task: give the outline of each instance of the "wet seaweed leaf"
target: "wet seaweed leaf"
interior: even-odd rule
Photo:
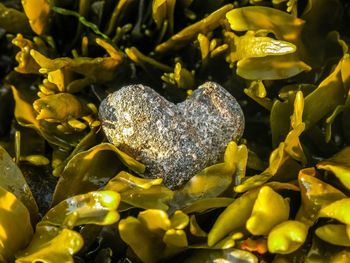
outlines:
[[[21,201],[13,194],[1,186],[0,187],[0,219],[1,223],[0,230],[0,259],[10,262],[13,261],[15,253],[26,246],[29,242],[33,234],[33,230],[30,221],[30,215],[27,209]]]
[[[50,120],[59,122],[62,121],[66,121],[71,119],[76,119],[91,114],[90,109],[76,97],[74,95],[67,93],[62,93],[48,96],[46,96],[35,101],[34,100],[33,106],[38,114],[36,117],[37,120]]]
[[[16,258],[16,263],[36,262],[38,261],[46,263],[61,262],[74,263],[73,255],[81,249],[83,245],[83,240],[79,233],[68,229],[62,229],[52,226],[37,226],[35,234],[31,242],[27,248],[16,255],[17,259]]]
[[[169,246],[172,246],[182,248],[182,247],[185,248],[188,246],[188,242],[187,240],[186,233],[182,230],[174,229],[170,229],[166,231],[163,237],[163,242]]]
[[[249,92],[252,94],[256,97],[261,98],[265,98],[267,94],[266,88],[265,87],[263,81],[252,81],[247,89],[251,91]]]
[[[181,48],[191,41],[195,39],[199,33],[204,34],[213,30],[219,26],[221,20],[225,18],[226,13],[233,8],[233,5],[229,4],[222,7],[203,19],[185,28],[179,32],[174,35],[166,41],[156,46],[155,51],[160,53],[164,53],[168,52],[172,50],[176,50]]]
[[[337,106],[344,104],[348,91],[348,87],[344,86],[344,82],[348,80],[350,75],[348,69],[350,66],[350,59],[349,55],[345,55],[339,62],[337,66],[329,76],[322,81],[319,85],[312,93],[305,97],[305,104],[304,108],[303,119],[305,123],[307,129],[314,126],[317,122],[327,115],[334,111]],[[327,100],[321,100],[318,98],[327,98]],[[342,73],[347,73],[345,75]]]
[[[198,200],[187,206],[182,209],[182,211],[188,214],[193,213],[199,213],[204,212],[211,209],[214,209],[222,207],[226,207],[232,203],[233,202],[233,198],[219,197],[215,197],[211,198],[207,198]]]
[[[168,210],[168,202],[173,198],[174,192],[162,185],[161,186],[162,180],[161,178],[153,179],[146,179],[137,177],[130,174],[124,171],[120,171],[118,175],[112,178],[104,188],[104,189],[108,190],[112,190],[117,192],[121,194],[121,202],[122,202],[131,207],[137,207],[145,209],[153,209]],[[123,209],[123,206],[120,207]]]
[[[167,83],[177,86],[178,88],[189,89],[193,89],[195,86],[194,74],[182,66],[181,63],[176,63],[173,73],[166,73],[162,76],[162,80]]]
[[[318,66],[325,62],[330,56],[327,52],[327,45],[329,45],[328,41],[327,36],[330,30],[334,30],[336,28],[334,23],[336,23],[340,16],[342,11],[341,5],[340,1],[336,0],[308,0],[307,5],[300,16],[306,22],[303,29],[302,37],[304,44],[307,49],[307,53],[308,59],[313,65]],[[335,51],[337,48],[335,42],[331,47],[332,51]],[[328,12],[328,10],[332,10],[332,12]],[[328,23],[322,23],[326,21]]]
[[[318,213],[320,209],[329,205],[335,201],[342,199],[346,197],[346,195],[336,188],[331,185],[324,182],[316,177],[316,172],[314,168],[307,168],[299,171],[299,183],[301,191],[301,196],[302,202],[298,212],[295,218],[309,226],[313,225],[317,218]]]
[[[55,149],[53,154],[52,157],[52,168],[54,169],[52,173],[53,175],[59,177],[62,172],[69,161],[77,154],[83,151],[87,150],[91,147],[97,144],[97,142],[100,142],[101,138],[101,134],[99,131],[99,127],[93,127],[79,142],[72,152],[70,153],[61,148],[59,148]]]
[[[170,221],[171,219],[171,228],[178,229],[184,229],[189,223],[189,219],[188,215],[181,211],[182,210],[178,210],[171,216]]]
[[[252,176],[248,178],[239,185],[234,188],[235,191],[241,193],[254,188],[260,186],[265,183],[273,177],[279,175],[277,174],[282,174],[287,177],[288,174],[295,175],[295,172],[299,170],[298,164],[292,160],[285,150],[285,143],[281,143],[278,148],[273,151],[270,156],[269,163],[269,167],[265,169],[262,173]]]
[[[307,263],[327,263],[329,262],[334,263],[338,262],[343,263],[347,262],[350,257],[349,256],[349,252],[348,248],[343,247],[339,247],[339,249],[334,249],[334,247],[323,241],[318,238],[314,237],[312,241],[312,245],[304,260]]]
[[[171,226],[171,222],[166,212],[165,212],[161,210],[153,209],[149,209],[139,213],[138,218],[142,224],[146,226],[149,230],[154,231],[164,230],[164,231],[168,230]]]
[[[121,238],[132,248],[134,252],[143,262],[148,263],[157,262],[161,256],[160,253],[164,245],[163,243],[156,234],[149,230],[137,219],[133,217],[127,217],[126,219],[122,219],[119,224],[118,227]],[[157,251],[157,254],[152,252]]]
[[[348,236],[346,231],[347,227],[346,225],[336,224],[328,224],[315,229],[315,233],[318,237],[326,242],[330,243],[334,245],[349,247],[350,247],[350,241],[349,236]]]
[[[307,160],[305,155],[299,138],[305,129],[305,124],[302,120],[304,106],[304,102],[303,93],[300,91],[298,91],[295,96],[294,103],[294,108],[293,113],[290,118],[291,118],[291,131],[286,135],[285,142],[286,146],[285,150],[294,160],[298,161],[306,166]]]
[[[68,150],[75,146],[84,134],[65,134],[60,132],[56,129],[56,125],[54,124],[43,121],[38,121],[36,118],[37,115],[32,105],[32,102],[26,98],[22,92],[22,90],[16,87],[12,86],[13,96],[14,94],[15,106],[14,114],[18,123],[22,126],[34,129],[45,139],[50,143]]]
[[[268,186],[272,188],[273,190],[278,191],[287,190],[294,191],[298,191],[300,190],[298,186],[297,186],[295,182],[291,183],[287,183],[281,182],[273,181],[265,184],[265,186]]]
[[[11,86],[14,97],[16,105],[14,114],[16,119],[19,123],[25,127],[27,127],[34,128],[38,130],[40,129],[38,120],[36,119],[36,115],[34,109],[30,103],[23,98],[22,97],[19,91],[13,86]]]
[[[0,186],[4,189],[11,192],[13,194],[25,205],[29,212],[31,217],[32,223],[35,223],[38,218],[38,208],[36,202],[28,185],[19,167],[15,163],[7,152],[0,145]]]
[[[162,178],[150,179],[146,178],[142,178],[134,176],[131,174],[124,171],[121,171],[118,175],[111,179],[106,186],[105,189],[112,189],[120,193],[133,188],[150,189],[151,187],[161,185],[162,181]]]
[[[350,198],[345,198],[336,201],[322,208],[319,213],[319,217],[329,217],[337,220],[341,222],[349,225],[350,223],[350,213],[348,209],[347,208],[349,207],[350,203]]]
[[[308,233],[308,229],[306,225],[298,221],[294,221],[290,220],[291,221],[286,221],[274,227],[271,231],[268,236],[268,246],[269,252],[273,253],[284,254],[288,254],[293,252],[297,250],[305,241]]]
[[[279,174],[283,174],[283,178],[279,179],[286,180],[290,176],[295,176],[295,173],[300,170],[300,166],[294,161],[300,161],[304,166],[307,162],[307,160],[300,142],[299,138],[301,134],[305,129],[305,125],[302,121],[302,117],[304,105],[303,92],[299,91],[295,94],[294,101],[294,109],[290,119],[289,132],[287,131],[286,118],[290,115],[289,102],[280,102],[276,100],[271,110],[270,120],[271,120],[272,139],[277,142],[285,136],[284,142],[281,142],[278,147],[271,153],[269,161],[269,167],[267,168],[261,173],[248,178],[239,185],[235,187],[235,191],[239,192],[243,192],[261,185],[274,177],[278,177]],[[282,124],[278,120],[283,119]]]
[[[332,172],[343,184],[345,186],[349,189],[350,189],[350,147],[347,147],[329,159],[322,161],[321,162],[317,164],[317,168]]]
[[[153,208],[157,209],[168,210],[169,208],[168,204],[173,197],[174,192],[163,186],[155,186],[148,189],[137,189],[131,190],[121,193],[123,202],[132,206],[133,207],[137,207],[145,209],[149,209]]]
[[[166,26],[169,26],[169,32],[172,36],[174,28],[174,19],[175,5],[176,1],[174,0],[153,0],[152,3],[152,17],[156,24],[158,29],[165,25],[166,23]]]
[[[289,217],[289,201],[285,199],[269,187],[264,185],[259,191],[259,193],[253,207],[251,215],[246,223],[246,227],[248,231],[254,235],[267,235],[274,226],[282,222],[287,220]]]
[[[292,103],[290,99],[290,96],[288,96],[289,99],[283,102],[277,99],[273,101],[272,108],[271,106],[270,122],[272,137],[272,144],[275,148],[276,147],[285,139],[290,130],[290,121],[287,117],[292,115]]]
[[[265,30],[265,32],[273,32],[278,40],[269,40],[265,37],[260,38],[274,47],[267,49],[268,53],[264,52],[265,56],[273,54],[278,56],[270,56],[264,57],[252,56],[242,57],[237,64],[237,74],[247,79],[255,80],[264,79],[284,79],[298,74],[303,71],[308,71],[312,68],[302,61],[299,54],[293,52],[296,50],[294,44],[299,48],[303,46],[299,38],[304,22],[302,19],[296,18],[284,12],[268,7],[256,7],[252,6],[233,9],[232,11],[228,12],[226,16],[232,29],[236,31],[248,31],[248,36],[250,31],[254,31]],[[254,44],[254,48],[263,50],[265,45],[260,42],[258,45]],[[288,41],[286,42],[277,42],[279,41]],[[255,49],[250,48],[250,51]]]
[[[4,4],[0,3],[0,14],[1,12],[0,21],[0,28],[4,28],[7,32],[12,33],[32,34],[30,33],[33,31],[31,31],[28,20],[24,13],[17,10],[13,8],[9,8],[4,5]]]
[[[110,35],[112,34],[118,21],[123,14],[123,12],[127,7],[127,6],[131,4],[131,1],[125,0],[121,0],[116,4],[114,9],[110,20],[109,21],[105,34]]]
[[[50,10],[51,12],[50,4],[48,0],[22,0],[22,5],[26,15],[28,17],[29,23],[32,29],[36,34],[41,35],[47,32],[48,28],[50,24],[50,15],[51,17]]]
[[[195,214],[190,217],[190,232],[193,236],[200,237],[207,237],[207,233],[199,226],[197,222]]]
[[[126,48],[125,51],[126,55],[134,62],[141,67],[146,71],[148,70],[148,65],[150,65],[153,67],[165,72],[171,72],[172,68],[169,66],[162,63],[161,63],[153,58],[145,55],[139,51],[136,47],[132,47],[130,48]]]
[[[118,227],[122,240],[127,243],[142,262],[157,262],[161,259],[167,258],[182,251],[186,248],[188,243],[186,233],[181,229],[188,225],[189,221],[189,217],[181,212],[176,213],[170,217],[162,210],[150,209],[139,213],[137,218],[133,217],[128,217],[120,221]],[[153,253],[153,251],[157,251],[157,253]],[[174,224],[176,220],[178,223]]]
[[[12,262],[16,253],[18,262],[110,262],[114,261],[173,262],[285,262],[333,263],[350,262],[348,214],[348,145],[350,141],[350,66],[348,42],[349,38],[347,2],[338,0],[259,0],[229,1],[173,0],[136,1],[132,0],[108,1],[67,1],[35,0],[21,1],[7,0],[0,3],[0,145],[11,154],[21,170],[6,156],[5,169],[10,163],[15,175],[0,172],[0,186],[6,197],[3,207],[13,204],[8,210],[0,209],[2,230],[7,236],[4,249],[0,243],[0,261]],[[239,144],[229,143],[224,162],[206,168],[180,189],[171,190],[162,185],[162,180],[141,178],[145,167],[113,146],[103,143],[104,136],[97,118],[99,102],[108,94],[134,82],[147,84],[175,104],[190,94],[196,85],[209,79],[218,82],[234,95],[244,112],[246,123],[245,133]],[[27,204],[18,191],[28,188],[21,172],[32,188],[44,217],[28,247],[32,233],[25,222],[29,220],[28,207],[35,204],[30,194]],[[94,202],[90,191],[110,192],[111,206]],[[54,188],[56,179],[52,175],[59,177],[52,210],[42,209],[50,195],[47,182]],[[38,211],[30,209],[33,228]],[[120,202],[117,208],[113,196],[120,194]],[[118,212],[123,219],[117,228]],[[80,230],[81,235],[68,229]],[[99,226],[93,223],[114,225]],[[0,233],[1,244],[5,237]]]
[[[263,107],[268,110],[271,111],[273,104],[272,100],[267,97],[266,96],[266,90],[262,81],[252,81],[249,86],[248,88],[244,89],[244,93]]]
[[[69,197],[79,194],[86,193],[90,191],[97,190],[103,186],[117,173],[122,170],[122,164],[124,164],[131,169],[140,173],[144,172],[145,166],[140,163],[121,151],[111,144],[107,143],[101,143],[86,151],[81,152],[77,154],[69,161],[64,169],[56,186],[53,199],[53,205]],[[104,172],[100,173],[102,169]]]
[[[97,82],[104,82],[112,80],[118,67],[120,66],[123,60],[123,55],[109,43],[101,39],[97,38],[96,43],[108,53],[109,57],[100,57],[96,58],[82,57],[72,58],[66,57],[62,57],[54,59],[49,58],[34,49],[30,50],[30,54],[36,62],[41,67],[39,72],[43,74],[48,74],[48,81],[56,85],[60,91],[77,92],[89,84]],[[84,78],[76,79],[72,78],[74,74],[81,74]]]
[[[238,8],[231,10],[233,11],[228,12],[226,16],[230,23],[231,28],[236,31],[243,31],[252,30],[256,31],[262,29],[267,30],[274,33],[278,39],[282,39],[288,41],[292,43],[295,43],[300,40],[298,38],[305,22],[301,19],[294,17],[291,15],[282,11],[273,8],[258,6],[251,6],[249,7]]]
[[[30,54],[30,50],[34,48],[35,48],[35,44],[31,41],[25,38],[24,38],[22,34],[17,34],[17,36],[12,40],[12,44],[13,44],[21,49],[16,55],[16,59],[19,65],[15,68],[16,71],[21,73],[28,74],[38,74],[39,72],[40,67],[31,56]]]
[[[235,165],[236,163],[235,178],[235,185],[240,184],[244,177],[245,177],[246,173],[248,158],[248,149],[246,145],[243,144],[238,146],[236,156]]]
[[[174,207],[180,208],[193,202],[199,199],[209,198],[217,196],[223,192],[230,186],[233,181],[233,177],[235,173],[237,164],[240,160],[237,152],[239,148],[235,142],[230,142],[227,147],[224,156],[224,162],[210,166],[206,168],[194,176],[178,191],[175,194],[173,202],[172,202]]]
[[[202,61],[206,59],[208,57],[210,50],[210,42],[207,36],[201,33],[199,33],[197,37],[197,42],[198,40],[199,47],[201,54]]]
[[[279,56],[272,56],[264,58],[245,58],[241,60],[237,63],[237,74],[242,77],[246,79],[253,80],[272,80],[285,79],[296,75],[304,71],[310,71],[312,68],[302,61],[301,61],[293,54],[289,55]]]
[[[263,36],[256,36],[256,33],[253,31],[248,31],[245,35],[241,36],[237,36],[232,32],[225,32],[225,37],[229,39],[226,40],[229,45],[235,45],[229,48],[233,51],[231,51],[226,59],[231,63],[244,59],[249,58],[253,58],[271,56],[276,56],[288,54],[296,52],[296,46],[286,41],[276,40],[272,38]]]
[[[120,200],[120,195],[113,191],[96,191],[94,192],[90,192],[86,194],[74,196],[61,202],[49,210],[41,220],[40,225],[50,225],[73,228],[75,226],[86,224],[109,225],[119,221],[119,215],[117,211]]]
[[[254,206],[255,201],[258,195],[258,190],[251,190],[234,200],[220,215],[217,219],[213,226],[208,235],[208,245],[212,246],[228,234],[236,230],[236,231],[240,229],[245,227],[246,222],[250,216]]]

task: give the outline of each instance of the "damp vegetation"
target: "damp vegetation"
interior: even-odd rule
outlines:
[[[350,263],[350,59],[348,47],[350,40],[350,4],[344,0],[148,0],[78,0],[5,0],[0,2],[0,261],[21,263],[92,262],[145,263],[168,262],[235,262],[246,263],[269,262]],[[108,142],[101,128],[98,110],[101,101],[109,94],[126,85],[141,84],[150,86],[172,103],[184,101],[197,87],[208,80],[217,82],[228,90],[241,105],[245,118],[245,132],[238,142],[230,142],[221,161],[202,170],[180,188],[170,189],[163,185],[162,179],[148,179],[140,177],[147,167]]]

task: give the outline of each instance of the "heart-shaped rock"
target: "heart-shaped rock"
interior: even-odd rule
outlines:
[[[103,129],[109,141],[128,154],[146,165],[146,172],[143,176],[151,178],[162,178],[165,185],[172,189],[180,186],[194,175],[206,167],[222,160],[226,146],[232,140],[237,140],[242,136],[244,128],[244,115],[235,98],[219,85],[213,82],[207,82],[201,86],[187,99],[183,102],[178,104],[171,103],[147,86],[139,85],[126,86],[108,96],[102,102],[99,109],[99,113]]]

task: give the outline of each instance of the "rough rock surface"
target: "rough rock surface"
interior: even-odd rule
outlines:
[[[194,175],[206,167],[222,160],[224,151],[229,141],[238,139],[242,136],[244,128],[244,115],[239,105],[232,95],[215,82],[207,82],[193,92],[191,96],[182,103],[174,104],[168,101],[149,87],[141,85],[133,85],[124,87],[108,96],[100,105],[99,114],[103,129],[109,141],[128,154],[146,165],[146,173],[142,176],[150,178],[162,177],[165,185],[173,189],[180,186]]]

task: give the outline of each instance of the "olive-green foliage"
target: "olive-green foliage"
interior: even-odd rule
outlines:
[[[349,3],[344,0],[151,0],[81,0],[77,1],[31,0],[6,0],[0,2],[0,262],[161,262],[306,262],[311,263],[350,262],[350,108]],[[220,163],[205,168],[179,189],[171,190],[162,185],[162,179],[148,179],[140,177],[147,167],[105,140],[98,117],[99,102],[108,94],[127,84],[138,83],[149,85],[173,102],[184,100],[200,84],[209,79],[218,82],[237,98],[244,111],[246,123],[244,137],[238,142],[230,142]]]

